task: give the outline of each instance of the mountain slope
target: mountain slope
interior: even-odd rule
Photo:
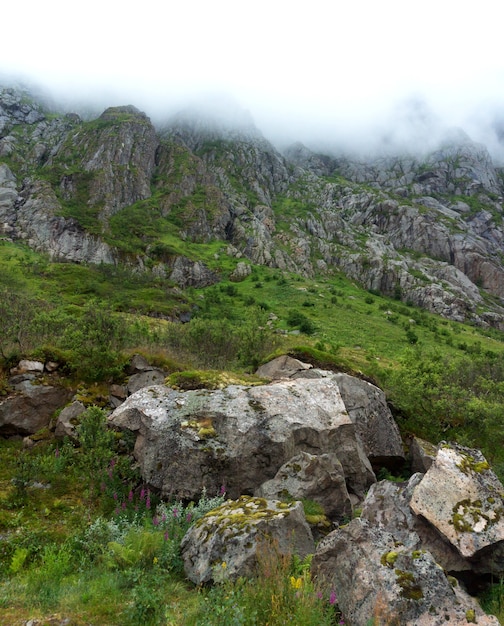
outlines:
[[[192,111],[181,112],[162,129],[156,129],[145,115],[131,106],[110,108],[94,121],[84,121],[74,114],[62,115],[47,110],[25,93],[7,88],[0,92],[0,227],[2,235],[48,253],[53,260],[126,265],[170,278],[181,286],[211,284],[233,271],[240,259],[312,277],[341,271],[367,288],[413,303],[451,319],[504,328],[504,272],[502,211],[503,173],[494,166],[486,149],[459,132],[446,136],[436,150],[423,156],[398,156],[358,160],[347,157],[315,154],[299,143],[281,155],[254,127],[247,115],[222,116]],[[196,244],[220,242],[218,272],[208,267]]]

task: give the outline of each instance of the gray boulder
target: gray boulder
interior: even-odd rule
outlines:
[[[502,554],[504,543],[504,514],[503,500],[504,488],[482,454],[477,450],[471,449],[455,444],[442,444],[432,465],[422,480],[413,491],[410,505],[414,513],[425,518],[445,540],[452,544],[463,557],[475,560],[485,557],[490,572],[496,568],[503,572],[504,560]]]
[[[282,355],[260,366],[256,371],[256,375],[262,378],[273,380],[277,380],[294,377],[297,374],[312,368],[312,365],[303,362],[287,355]]]
[[[181,542],[182,555],[186,576],[196,584],[212,582],[221,582],[224,578],[234,579],[256,573],[261,557],[261,551],[269,552],[268,559],[274,550],[276,555],[286,555],[297,554],[302,557],[314,552],[314,542],[300,502],[288,504],[282,502],[244,496],[237,500],[229,501],[208,513],[191,527]]]
[[[437,454],[438,448],[434,445],[427,441],[417,437],[413,437],[410,442],[409,451],[411,466],[411,471],[415,473],[419,472],[426,473],[432,464]]]
[[[79,417],[86,409],[84,405],[79,401],[74,401],[73,403],[63,409],[57,418],[55,430],[55,436],[58,438],[68,437],[77,441],[76,427],[79,422]]]
[[[428,550],[443,569],[454,574],[458,572],[468,574],[472,569],[471,563],[460,555],[456,549],[442,538],[436,530],[423,517],[415,516],[410,507],[410,500],[415,489],[422,479],[424,474],[416,473],[406,483],[399,483],[383,480],[371,486],[362,505],[361,519],[365,519],[374,526],[393,535],[395,541],[412,550]]]
[[[481,625],[499,625],[496,618],[485,615],[477,603],[457,585],[452,584],[429,552],[413,550],[397,543],[393,535],[373,525],[367,520],[355,519],[347,526],[334,531],[320,542],[312,561],[312,573],[319,582],[335,592],[346,622],[354,626],[367,626],[372,619],[375,623],[402,626],[440,626],[448,623],[463,626],[472,622]]]
[[[291,459],[280,468],[274,478],[262,484],[256,492],[256,495],[273,499],[281,499],[290,498],[295,500],[310,499],[320,504],[323,508],[326,515],[333,520],[339,520],[352,515],[352,503],[346,486],[344,470],[337,456],[333,453],[316,455],[303,452]]]
[[[72,395],[72,391],[64,388],[40,384],[36,384],[31,380],[24,380],[15,386],[16,394],[8,397],[0,402],[0,435],[12,435],[16,434],[27,435],[33,434],[50,424],[51,417],[56,410],[66,405]]]
[[[163,383],[167,375],[161,370],[152,367],[151,369],[145,370],[131,376],[128,381],[127,386],[127,393],[130,395],[143,388],[146,387]]]
[[[179,391],[160,385],[143,388],[131,396],[110,415],[109,422],[113,427],[134,431],[137,435],[134,452],[144,480],[165,495],[177,494],[181,498],[196,498],[203,486],[210,492],[217,492],[224,483],[231,498],[253,493],[264,482],[274,477],[282,465],[302,451],[317,455],[334,453],[342,464],[348,491],[362,499],[366,490],[376,479],[356,435],[354,426],[347,414],[336,381],[329,379],[298,379],[251,387],[232,384],[222,389]]]
[[[370,461],[374,467],[385,466],[392,469],[403,464],[405,460],[405,456],[399,429],[387,404],[384,392],[374,385],[364,380],[342,373],[338,373],[334,375],[344,403],[350,418],[355,425],[357,434]]]

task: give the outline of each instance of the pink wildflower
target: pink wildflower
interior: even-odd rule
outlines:
[[[334,590],[332,590],[330,595],[329,602],[332,606],[333,605],[336,603],[337,599],[336,594]]]

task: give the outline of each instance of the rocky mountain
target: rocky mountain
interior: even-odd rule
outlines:
[[[192,111],[181,112],[161,128],[155,128],[147,116],[132,106],[108,108],[99,118],[87,122],[74,113],[63,114],[50,110],[21,89],[0,89],[0,235],[24,243],[56,260],[92,263],[125,264],[170,277],[182,287],[207,285],[229,276],[210,271],[195,251],[184,253],[184,243],[222,242],[221,253],[235,266],[243,260],[309,276],[342,272],[367,288],[416,304],[451,319],[504,328],[504,233],[503,220],[504,172],[494,165],[488,151],[461,131],[447,132],[436,149],[422,155],[375,156],[367,159],[333,154],[318,154],[298,143],[282,154],[266,140],[246,114],[218,116]]]

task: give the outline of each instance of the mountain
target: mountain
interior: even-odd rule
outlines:
[[[347,155],[315,152],[298,143],[281,153],[261,135],[248,114],[229,105],[182,111],[161,127],[155,127],[147,116],[132,105],[107,108],[98,118],[86,121],[75,114],[58,112],[20,88],[0,89],[0,233],[3,238],[24,243],[58,261],[81,263],[126,264],[139,270],[169,277],[181,287],[208,285],[228,276],[240,261],[263,265],[312,277],[341,272],[368,289],[396,297],[453,320],[504,328],[504,235],[503,222],[504,170],[495,166],[487,149],[458,129],[440,135],[435,148],[423,154],[399,154],[358,158]],[[209,267],[198,251],[198,244],[219,243],[219,271]]]

